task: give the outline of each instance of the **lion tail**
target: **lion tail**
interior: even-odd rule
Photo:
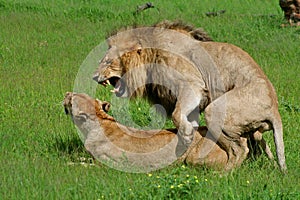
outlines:
[[[273,125],[274,139],[275,145],[276,147],[277,161],[282,172],[286,173],[287,169],[285,158],[284,148],[283,135],[283,128],[281,118],[278,111],[276,112],[276,116],[273,116],[271,120],[270,120]]]

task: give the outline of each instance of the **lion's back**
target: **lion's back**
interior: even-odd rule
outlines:
[[[241,87],[246,85],[252,82],[254,82],[258,79],[263,79],[268,80],[266,76],[260,67],[248,53],[239,47],[232,44],[217,42],[206,42],[200,44],[208,53],[211,57],[218,71],[218,75],[220,79],[223,83],[225,87],[225,91],[228,91],[235,87]]]

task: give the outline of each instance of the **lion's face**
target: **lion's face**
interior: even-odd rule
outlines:
[[[111,85],[115,88],[110,91],[114,93],[119,97],[123,97],[127,96],[127,90],[125,82],[124,75],[133,67],[132,63],[133,57],[138,57],[140,53],[138,53],[141,48],[136,45],[134,41],[129,43],[122,41],[122,44],[115,41],[109,41],[109,48],[105,56],[100,62],[97,70],[94,75],[93,79],[99,83],[100,85],[105,86]],[[124,45],[125,42],[128,46]]]
[[[121,96],[124,92],[124,86],[120,80],[124,73],[124,71],[121,66],[121,61],[119,57],[113,56],[110,55],[109,51],[106,56],[100,61],[98,69],[93,78],[96,81],[103,86],[113,85],[114,89],[110,91],[114,92],[117,96]]]
[[[105,113],[109,111],[110,105],[109,103],[105,101],[101,101],[97,99],[94,99],[89,96],[85,94],[81,94],[77,93],[67,92],[64,99],[63,104],[66,114],[70,114],[72,118],[76,124],[85,122],[88,120],[92,120],[96,121],[96,119],[99,119],[99,116],[106,115],[108,115]]]

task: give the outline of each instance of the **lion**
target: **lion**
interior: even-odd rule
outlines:
[[[297,25],[295,26],[299,26],[300,24],[300,0],[280,0],[279,3],[279,4],[281,8],[284,12],[285,18],[289,23],[292,26]]]
[[[100,84],[106,86],[110,84],[115,88],[111,91],[119,97],[134,97],[138,96],[148,98],[153,104],[161,104],[172,117],[174,124],[178,130],[179,139],[187,149],[193,139],[194,131],[199,125],[199,113],[204,112],[205,120],[210,134],[217,140],[219,145],[226,151],[228,158],[226,169],[229,170],[241,164],[246,157],[248,151],[240,142],[241,136],[260,134],[266,131],[273,130],[275,144],[278,163],[282,171],[286,171],[282,124],[280,115],[278,111],[278,102],[275,90],[270,81],[259,66],[250,55],[238,47],[231,44],[211,41],[202,41],[194,37],[193,30],[187,29],[183,26],[170,26],[170,22],[163,22],[151,27],[138,28],[118,33],[108,39],[108,49],[93,77]]]
[[[178,162],[184,162],[192,165],[209,167],[218,170],[223,169],[228,160],[227,154],[219,145],[215,145],[213,138],[206,137],[207,127],[199,127],[195,134],[193,143],[189,148],[188,152],[179,157],[176,153],[176,149],[179,144],[178,137],[176,129],[160,130],[150,130],[146,131],[124,126],[116,121],[114,118],[107,113],[110,108],[110,103],[106,101],[102,101],[91,97],[86,94],[67,92],[63,102],[66,114],[71,115],[73,121],[83,135],[83,140],[85,148],[93,157],[102,161],[113,161],[113,166],[123,170],[153,170],[169,164],[173,161]],[[246,138],[241,137],[241,144],[248,149],[247,140]],[[214,147],[208,151],[207,147],[211,145]],[[123,163],[124,158],[126,158],[126,163]],[[253,154],[255,152],[249,152]]]

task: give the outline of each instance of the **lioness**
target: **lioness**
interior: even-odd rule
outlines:
[[[178,140],[175,129],[165,130],[157,130],[143,131],[127,127],[115,121],[115,119],[107,113],[110,107],[108,102],[92,98],[85,94],[67,92],[64,99],[63,103],[66,113],[71,115],[72,119],[83,135],[84,146],[94,157],[103,161],[111,161],[114,167],[124,170],[153,170],[171,163],[176,160],[184,161],[191,164],[198,165],[204,165],[220,169],[227,163],[227,157],[226,152],[217,145],[210,138],[204,137],[207,131],[206,127],[199,127],[195,134],[193,142],[188,153],[180,157],[175,153],[178,144]],[[247,148],[247,139],[241,137],[241,144]],[[213,149],[207,153],[207,145],[214,145]],[[126,163],[123,162],[125,158]]]
[[[187,29],[183,26],[170,25],[170,21],[150,27],[140,28],[121,32],[108,39],[109,50],[101,61],[93,79],[105,86],[111,83],[114,87],[113,92],[120,97],[126,97],[141,96],[146,97],[155,104],[162,104],[168,113],[172,114],[172,118],[180,137],[187,147],[193,139],[193,128],[198,127],[199,112],[204,111],[209,132],[226,152],[228,156],[228,162],[226,168],[228,170],[241,163],[246,158],[247,150],[241,143],[240,136],[263,132],[269,130],[273,130],[279,167],[284,171],[286,169],[284,149],[282,123],[278,109],[277,97],[273,86],[257,63],[243,50],[231,44],[207,41],[199,41],[193,34],[197,29],[193,30]]]

